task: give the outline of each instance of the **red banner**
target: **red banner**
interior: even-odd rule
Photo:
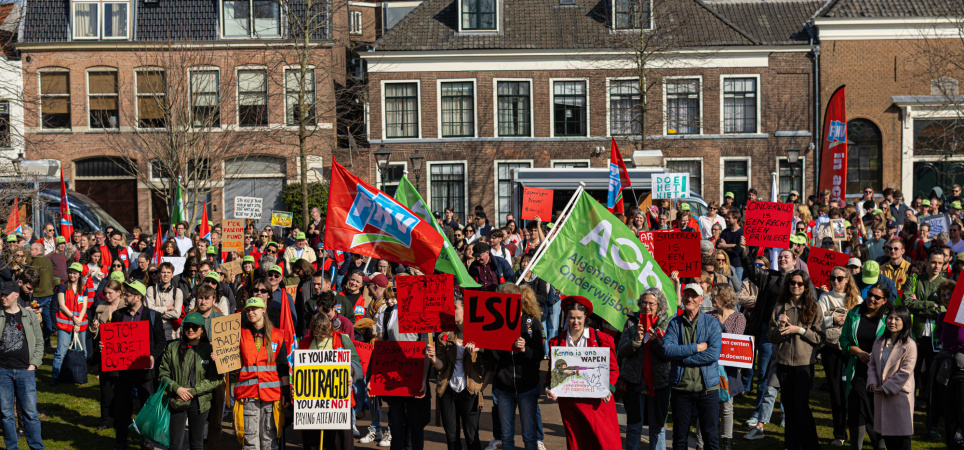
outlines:
[[[664,273],[668,275],[675,271],[679,271],[679,277],[699,277],[701,272],[700,247],[700,236],[698,232],[684,232],[677,230],[657,230],[639,232],[639,238],[657,261]]]
[[[374,347],[373,344],[352,340],[352,342],[360,359],[362,368],[362,373],[367,375],[370,362],[373,352]]]
[[[721,350],[719,364],[723,366],[745,368],[752,368],[754,355],[753,348],[754,342],[752,336],[723,333]]]
[[[454,316],[454,287],[453,276],[449,274],[435,275],[405,276],[396,278],[397,298],[405,300],[398,303],[399,311],[398,322],[400,333],[422,333],[452,331],[457,331]]]
[[[817,247],[810,247],[807,263],[808,270],[812,282],[815,287],[827,289],[832,288],[830,281],[830,277],[834,268],[838,266],[846,268],[848,262],[851,257],[847,254],[841,253]]]
[[[846,194],[847,174],[847,122],[845,86],[841,86],[832,95],[826,109],[823,132],[823,138],[821,146],[821,172],[819,186],[820,190],[829,189],[831,193],[831,200],[843,200]]]
[[[794,204],[790,203],[751,201],[747,202],[746,214],[743,233],[747,246],[768,247],[783,249],[789,248],[789,239],[792,229]]]
[[[146,369],[150,367],[150,323],[146,321],[135,321],[133,322],[120,322],[104,323],[100,325],[103,346],[102,353],[102,371],[114,371],[134,369]]]
[[[945,315],[944,322],[951,323],[964,327],[964,308],[961,308],[962,304],[962,298],[964,298],[964,282],[958,282],[955,286],[951,299],[948,304],[947,311]]]
[[[463,322],[463,342],[474,342],[477,348],[510,351],[514,343],[521,335],[521,295],[515,294],[465,290],[463,296],[465,308]]]
[[[370,365],[372,370],[370,395],[377,396],[393,396],[414,397],[418,395],[421,389],[423,381],[423,372],[425,361],[424,352],[427,342],[419,341],[410,342],[400,341],[376,341]]]
[[[546,189],[530,187],[524,187],[523,192],[522,210],[520,216],[521,220],[533,220],[538,215],[543,222],[548,222],[552,220],[553,195],[554,191],[550,189]]]

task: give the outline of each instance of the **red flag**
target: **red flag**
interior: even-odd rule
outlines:
[[[162,235],[160,222],[158,218],[157,235],[155,242],[154,253],[151,262],[155,264],[160,264],[162,255]]]
[[[65,182],[62,167],[61,168],[61,181],[60,204],[60,213],[61,217],[60,230],[60,235],[69,240],[72,237],[73,229],[69,200],[67,196]]]
[[[609,176],[609,191],[607,201],[607,211],[614,213],[625,213],[623,203],[623,198],[622,193],[623,189],[631,187],[631,182],[620,151],[613,136],[611,143],[611,160],[609,166],[610,171]]]
[[[429,274],[433,272],[444,241],[440,234],[427,222],[383,192],[376,189],[349,172],[333,160],[324,244],[325,248],[370,256],[420,268],[422,272]]]
[[[202,239],[207,239],[210,244],[210,227],[207,213],[206,202],[205,202],[202,210],[202,214],[200,226],[200,235]]]
[[[8,220],[5,230],[4,234],[18,234],[22,235],[22,225],[20,220],[18,200],[15,198]]]
[[[956,283],[956,285],[948,304],[947,311],[944,318],[944,322],[955,324],[959,326],[964,326],[964,311],[961,310],[962,301],[962,297],[964,297],[964,283]]]
[[[845,86],[841,86],[833,93],[826,110],[823,132],[824,136],[821,147],[821,173],[819,186],[821,190],[830,189],[832,200],[843,200],[846,194],[847,172],[847,124]]]
[[[289,301],[289,296],[283,292],[282,297],[279,328],[284,336],[284,344],[288,351],[287,357],[289,364],[289,372],[293,366],[293,350],[297,349],[297,341],[296,330],[291,313],[291,309]]]

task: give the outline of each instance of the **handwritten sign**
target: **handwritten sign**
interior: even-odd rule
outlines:
[[[234,217],[237,219],[261,219],[263,214],[262,209],[263,199],[258,197],[243,197],[239,196],[234,198]]]
[[[352,340],[355,347],[357,353],[360,359],[362,368],[362,373],[367,374],[374,347],[373,344]]]
[[[817,247],[811,247],[808,255],[807,266],[813,285],[817,287],[831,286],[830,279],[835,266],[846,267],[850,257],[848,254],[841,253]]]
[[[551,347],[550,376],[550,390],[558,397],[593,398],[606,398],[610,393],[609,389],[610,379],[610,352],[608,347]]]
[[[222,222],[222,252],[244,252],[244,221],[241,219],[227,219]]]
[[[754,341],[752,336],[722,333],[722,343],[719,364],[723,366],[743,368],[752,368],[753,362],[753,355]]]
[[[174,270],[173,275],[178,275],[182,273],[184,268],[185,260],[186,262],[186,257],[171,257],[165,256],[161,258],[161,262],[169,262],[174,266]]]
[[[150,367],[150,323],[146,321],[137,321],[133,322],[112,322],[100,324],[101,330],[103,347],[102,354],[102,371],[113,371],[139,369],[146,369]]]
[[[685,198],[689,197],[689,173],[651,173],[652,199],[664,199]]]
[[[377,396],[394,396],[413,397],[418,395],[423,382],[422,378],[425,361],[424,354],[426,342],[422,341],[407,342],[403,341],[375,341],[370,365],[371,371],[371,386],[370,395]]]
[[[698,232],[684,232],[676,230],[660,230],[656,231],[644,231],[639,233],[639,238],[657,261],[664,274],[670,274],[674,271],[679,271],[679,277],[699,277],[701,272],[700,247],[700,236]]]
[[[769,247],[781,249],[789,249],[789,240],[792,225],[794,205],[790,203],[748,201],[744,226],[744,235],[748,246]]]
[[[277,211],[272,211],[271,222],[271,226],[278,226],[287,228],[291,227],[293,217],[293,213],[289,212]]]
[[[463,296],[465,303],[465,314],[463,324],[463,342],[474,342],[477,348],[510,351],[514,343],[521,335],[521,295],[513,294],[465,290]]]
[[[241,267],[242,263],[242,259],[235,259],[235,260],[228,262],[222,264],[221,267],[224,271],[227,276],[227,280],[222,280],[229,283],[232,282],[237,275],[242,273],[242,269]]]
[[[241,360],[240,346],[241,336],[241,312],[211,319],[211,329],[212,358],[215,362],[219,374],[240,369],[242,367]]]
[[[293,357],[294,364],[291,385],[294,408],[294,429],[309,430],[346,430],[351,428],[351,397],[352,393],[351,358],[351,351],[346,349],[336,350],[295,350]]]
[[[402,300],[398,304],[399,309],[398,324],[401,333],[423,333],[449,331],[457,331],[454,316],[454,287],[452,274],[437,275],[406,276],[396,278],[397,292],[397,297]]]
[[[926,216],[918,219],[921,224],[927,223],[930,227],[930,230],[928,234],[929,237],[934,237],[943,232],[950,233],[950,223],[947,215],[939,215]]]
[[[521,220],[534,220],[537,215],[542,221],[545,222],[552,220],[553,190],[540,188],[528,187],[524,187],[523,192],[522,210],[520,216]]]

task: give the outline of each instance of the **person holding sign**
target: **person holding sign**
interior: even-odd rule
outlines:
[[[167,390],[170,397],[169,407],[170,413],[170,450],[179,450],[183,447],[185,424],[189,427],[189,449],[194,450],[202,450],[204,445],[203,438],[204,427],[211,409],[213,393],[221,386],[223,380],[211,358],[212,349],[205,327],[205,319],[199,312],[192,312],[183,319],[181,327],[182,331],[180,339],[168,344],[160,363],[159,383],[168,381]],[[220,432],[211,437],[220,439]]]
[[[567,448],[571,450],[603,448],[608,449],[621,448],[622,444],[618,424],[615,402],[611,394],[604,399],[588,398],[559,398],[547,387],[545,391],[548,399],[552,401],[558,401],[563,423],[565,427]],[[613,338],[607,334],[586,326],[586,320],[593,312],[593,304],[589,299],[579,296],[570,296],[563,299],[562,306],[568,326],[568,332],[554,337],[550,342],[550,347],[608,347],[610,355],[615,354],[616,350]],[[612,392],[619,376],[619,369],[614,358],[610,358],[608,386]],[[549,385],[549,373],[545,383]]]
[[[87,315],[88,302],[81,278],[83,268],[80,263],[72,263],[67,270],[67,280],[59,286],[56,292],[58,304],[57,312],[55,317],[56,321],[58,343],[52,366],[52,377],[51,384],[56,385],[67,349],[72,340],[73,333],[77,333],[81,342],[86,342],[86,333],[88,324]]]
[[[23,430],[30,450],[45,449],[41,434],[41,424],[37,409],[36,368],[41,364],[44,353],[43,334],[37,315],[21,308],[18,302],[20,287],[17,282],[8,281],[0,284],[0,295],[3,311],[0,315],[0,335],[3,339],[0,343],[0,411],[5,447],[11,450],[19,449],[18,442],[17,424],[15,418],[15,404],[18,403],[24,413],[21,417],[25,425]]]

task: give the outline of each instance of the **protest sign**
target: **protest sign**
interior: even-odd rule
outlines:
[[[789,203],[754,201],[748,201],[746,211],[743,234],[746,239],[747,246],[768,247],[783,249],[789,248],[789,240],[792,225],[794,205]]]
[[[237,219],[262,219],[262,198],[256,197],[239,197],[234,198],[234,217]]]
[[[422,379],[425,360],[424,353],[426,342],[422,341],[407,342],[403,341],[375,341],[372,358],[370,363],[371,373],[371,389],[369,394],[375,396],[392,396],[413,397],[418,395],[422,386]]]
[[[161,262],[167,262],[171,263],[174,267],[173,275],[178,275],[182,273],[184,268],[185,260],[186,262],[186,257],[171,257],[165,256],[161,258]]]
[[[810,247],[807,263],[807,267],[814,287],[831,287],[830,278],[833,268],[838,266],[842,267],[846,267],[849,260],[850,256],[846,254],[824,249],[819,247]]]
[[[271,222],[271,226],[279,226],[287,228],[291,227],[293,217],[293,213],[289,212],[277,211],[272,211]]]
[[[521,295],[513,294],[465,290],[463,296],[464,300],[463,337],[463,342],[474,342],[477,348],[508,351],[512,349],[513,344],[521,335]]]
[[[396,278],[397,297],[402,300],[399,304],[398,325],[401,333],[423,333],[449,331],[457,331],[454,316],[454,288],[452,275],[446,274],[436,275],[406,276]]]
[[[918,219],[919,223],[922,224],[926,223],[930,226],[930,230],[928,234],[929,237],[934,237],[943,232],[950,233],[950,223],[948,217],[942,214],[937,215],[925,216]]]
[[[846,221],[843,219],[831,219],[831,225],[832,235],[834,240],[846,240]]]
[[[723,366],[743,368],[752,368],[753,362],[753,357],[754,341],[753,336],[722,333],[722,343],[719,364]]]
[[[240,219],[227,219],[222,222],[222,252],[244,252],[244,220]]]
[[[291,386],[294,409],[293,425],[295,430],[346,430],[351,428],[352,423],[351,410],[352,381],[351,372],[351,351],[346,349],[335,350],[295,350],[293,357],[293,374]]]
[[[553,190],[540,188],[528,187],[524,187],[523,192],[522,210],[520,216],[521,220],[533,220],[538,215],[543,222],[552,221]]]
[[[362,368],[362,373],[367,375],[370,361],[372,356],[373,350],[373,344],[352,340],[353,343],[356,349],[356,353],[357,353],[360,359]]]
[[[651,173],[652,199],[664,199],[685,198],[689,197],[689,173]]]
[[[227,280],[221,280],[231,284],[237,275],[242,273],[242,267],[241,269],[242,259],[235,259],[235,260],[228,262],[222,264],[221,267],[224,271],[227,276]]]
[[[700,255],[700,236],[698,232],[684,232],[676,230],[641,231],[638,237],[657,261],[664,274],[670,274],[674,271],[679,271],[679,277],[699,277],[701,272],[701,261],[697,255]]]
[[[237,313],[224,316],[211,319],[211,330],[212,358],[215,362],[219,374],[239,369],[242,367],[240,350],[241,332],[241,313]]]
[[[150,356],[150,323],[146,321],[136,321],[132,322],[109,322],[100,324],[101,340],[103,344],[102,355],[102,371],[114,371],[134,369],[148,369],[151,365]]]
[[[551,347],[550,376],[550,390],[558,397],[593,398],[606,398],[610,393],[610,352],[608,347]]]

